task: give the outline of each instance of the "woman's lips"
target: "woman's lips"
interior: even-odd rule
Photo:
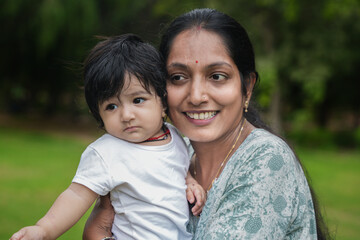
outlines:
[[[191,119],[198,120],[208,120],[213,118],[217,113],[216,111],[205,111],[203,112],[185,112],[186,116]]]

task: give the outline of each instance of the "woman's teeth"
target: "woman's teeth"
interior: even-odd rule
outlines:
[[[210,119],[216,115],[216,112],[214,111],[210,112],[206,112],[196,113],[187,112],[186,115],[190,118],[197,120],[203,120]]]

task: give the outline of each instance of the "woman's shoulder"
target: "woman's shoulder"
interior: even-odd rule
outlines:
[[[234,184],[241,185],[245,182],[257,182],[265,188],[274,185],[281,187],[285,183],[288,187],[305,186],[306,184],[306,179],[301,166],[294,153],[285,141],[273,134],[265,130],[259,129],[255,129],[248,137],[241,147],[238,149],[228,167],[229,174],[234,182]],[[283,181],[287,178],[287,183]]]
[[[285,141],[279,137],[265,130],[261,129],[254,129],[251,133],[245,140],[234,155],[235,159],[234,164],[238,166],[239,168],[247,170],[256,169],[267,169],[275,171],[279,171],[280,169],[287,172],[296,169],[300,170],[299,164],[293,151]]]
[[[283,144],[287,145],[284,140],[272,133],[264,129],[259,128],[255,128],[250,134],[247,139],[248,139],[254,143],[269,144]]]
[[[293,151],[288,144],[283,139],[268,131],[263,129],[254,129],[250,134],[245,140],[243,144],[246,149],[251,152],[251,151],[256,152],[260,154],[265,153],[270,153],[289,154],[293,154]]]

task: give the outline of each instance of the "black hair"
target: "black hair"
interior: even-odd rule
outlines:
[[[256,77],[256,82],[254,83],[258,85],[259,77],[255,67],[255,54],[251,42],[245,29],[233,18],[223,13],[213,9],[203,8],[205,9],[196,9],[186,13],[174,19],[163,33],[159,49],[165,64],[166,64],[171,48],[173,41],[177,35],[184,31],[192,29],[203,29],[217,34],[221,38],[228,53],[235,63],[240,73],[241,78],[242,92],[244,96],[247,96],[247,91],[250,77]],[[317,200],[311,185],[309,185],[314,205],[318,239],[329,239],[330,237],[327,227],[324,222],[321,213],[319,209]],[[276,135],[267,124],[264,123],[255,107],[255,104],[251,104],[247,112],[244,113],[245,118],[253,125],[258,128],[263,128]],[[301,166],[301,161],[297,158],[300,164]]]
[[[83,66],[83,73],[85,96],[90,111],[99,124],[102,129],[104,125],[99,113],[99,105],[108,99],[120,93],[124,85],[126,75],[131,79],[131,76],[136,77],[145,89],[150,93],[152,88],[160,98],[164,107],[166,107],[166,77],[163,62],[157,50],[150,44],[144,42],[139,36],[132,34],[126,34],[122,35],[109,37],[101,37],[102,41],[96,44],[85,60]]]

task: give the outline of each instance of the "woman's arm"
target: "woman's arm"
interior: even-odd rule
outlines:
[[[12,236],[10,240],[17,240],[24,239],[28,240],[35,239],[55,239],[65,232],[74,225],[89,208],[96,198],[97,194],[84,186],[76,183],[72,183],[56,200],[45,216],[38,221],[36,225],[23,228]]]
[[[87,221],[84,229],[83,238],[85,240],[99,240],[105,237],[113,236],[111,230],[114,218],[115,213],[110,200],[110,196],[109,194],[105,196],[101,196],[97,201],[92,211],[90,216]]]

